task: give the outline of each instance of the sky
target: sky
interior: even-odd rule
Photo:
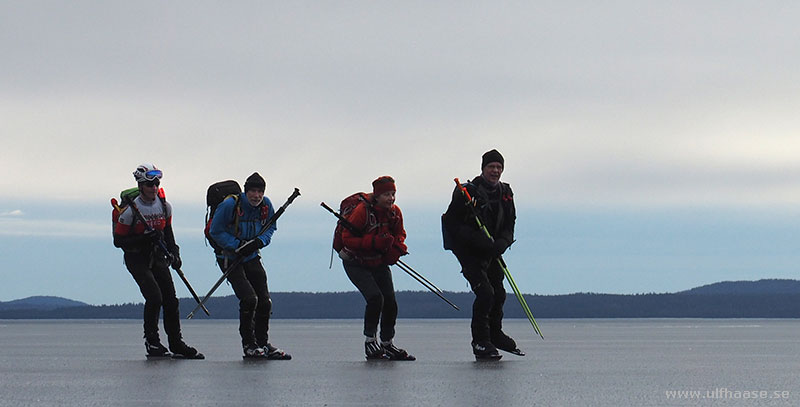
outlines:
[[[139,302],[142,298],[111,242],[109,199],[134,184],[131,173],[139,163],[152,162],[164,171],[163,186],[174,208],[176,236],[184,257],[184,271],[198,293],[205,293],[220,275],[202,238],[206,186],[223,179],[243,180],[255,170],[267,179],[267,196],[280,206],[297,186],[302,194],[280,219],[273,244],[263,251],[271,291],[353,291],[338,261],[329,269],[333,217],[318,206],[322,200],[333,206],[350,193],[369,189],[371,180],[387,174],[397,179],[397,202],[405,214],[410,255],[404,260],[444,290],[468,291],[455,258],[441,247],[439,217],[448,204],[455,176],[465,180],[479,174],[481,153],[496,147],[506,158],[503,180],[514,187],[518,215],[516,239],[505,259],[522,291],[536,294],[673,292],[719,281],[798,277],[800,177],[800,32],[795,28],[800,9],[796,2],[698,1],[646,2],[639,1],[431,2],[342,1],[244,2],[176,1],[40,2],[0,2],[0,171],[0,302],[35,295],[57,295],[96,304]],[[424,289],[398,269],[393,272],[396,289]],[[189,295],[174,275],[180,297]],[[233,293],[226,284],[217,293]]]

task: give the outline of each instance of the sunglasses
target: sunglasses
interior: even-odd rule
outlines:
[[[151,181],[146,181],[141,184],[143,184],[148,187],[157,187],[160,185],[160,181],[159,179],[155,179]]]

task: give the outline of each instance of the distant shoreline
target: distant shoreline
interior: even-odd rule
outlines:
[[[717,283],[677,293],[628,295],[585,293],[558,295],[524,295],[536,318],[800,318],[800,280],[767,280]],[[0,303],[0,319],[141,319],[142,304],[91,305],[56,297],[31,297],[26,299]],[[271,294],[273,303],[273,319],[358,319],[363,317],[364,300],[358,292],[327,293],[277,292]],[[473,294],[469,292],[445,292],[445,296],[461,308],[458,312],[428,291],[398,291],[397,296],[401,318],[428,319],[453,319],[470,318]],[[207,304],[213,319],[238,319],[238,301],[232,296],[212,297]],[[526,318],[515,297],[509,293],[504,309],[506,318]],[[183,318],[196,304],[192,298],[181,298],[181,311]],[[203,315],[196,315],[195,318],[210,318]]]

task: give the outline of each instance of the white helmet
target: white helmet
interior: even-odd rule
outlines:
[[[154,181],[156,179],[161,179],[163,174],[154,164],[145,163],[138,166],[136,170],[133,173],[135,180],[139,183],[150,181]]]

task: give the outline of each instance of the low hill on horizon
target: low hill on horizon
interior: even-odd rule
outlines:
[[[0,310],[30,309],[49,310],[63,308],[85,306],[90,306],[87,303],[55,296],[33,296],[0,303]]]
[[[800,280],[786,279],[761,279],[756,281],[750,280],[724,281],[709,284],[674,293],[677,294],[800,294]],[[46,296],[42,295],[28,297],[4,302],[0,300],[0,310],[9,309],[51,309],[78,306],[119,306],[128,304],[96,305],[56,296]],[[288,294],[304,296],[313,295],[336,295],[352,293],[359,294],[355,291],[346,291],[344,292],[273,292],[272,295],[284,295]],[[631,294],[587,293],[580,293],[541,295],[537,296],[568,296],[584,294],[613,296],[620,295],[646,295],[642,294]],[[451,292],[459,294],[463,292]],[[527,295],[538,295],[536,294],[524,294]],[[211,297],[215,298],[225,298],[223,297]]]
[[[693,288],[689,290],[678,292],[678,294],[698,294],[702,295],[715,294],[800,294],[800,281],[789,279],[762,279],[755,281],[749,281],[745,280],[737,281],[724,281]]]
[[[800,281],[784,279],[764,279],[756,281],[728,281],[711,284],[676,293],[623,295],[617,294],[578,293],[563,295],[523,295],[536,318],[800,318]],[[37,296],[8,302],[0,302],[0,319],[141,319],[142,303],[97,306],[58,297]],[[271,292],[273,303],[273,319],[358,319],[363,317],[364,301],[359,292],[351,291],[322,293],[294,292]],[[461,308],[458,312],[429,291],[398,291],[397,296],[401,318],[471,318],[472,292],[445,292],[444,296]],[[238,300],[232,295],[221,297],[213,297],[205,304],[212,314],[209,318],[200,311],[195,314],[197,319],[238,319]],[[504,310],[507,318],[526,318],[514,294],[509,291]],[[197,304],[192,298],[182,298],[180,306],[182,317],[186,316]]]

